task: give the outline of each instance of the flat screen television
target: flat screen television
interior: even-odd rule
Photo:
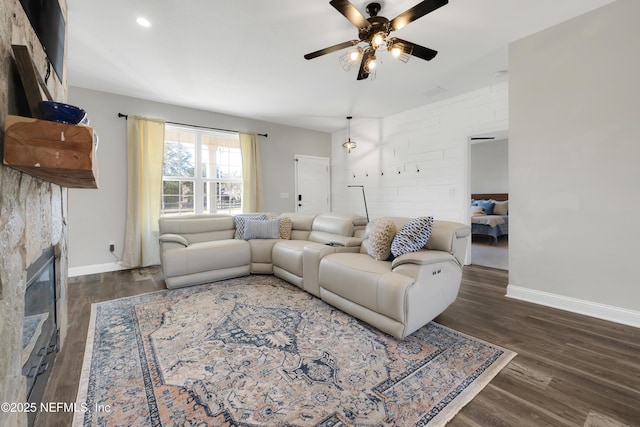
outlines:
[[[22,6],[34,30],[46,53],[48,58],[60,80],[62,80],[62,76],[64,60],[65,24],[64,18],[58,0],[20,0]]]

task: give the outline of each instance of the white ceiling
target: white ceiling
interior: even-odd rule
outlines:
[[[357,68],[345,73],[339,62],[340,51],[308,61],[303,58],[304,54],[342,42],[357,38],[357,29],[325,0],[162,0],[68,0],[68,79],[70,85],[161,102],[328,132],[345,129],[348,114],[356,120],[386,116],[504,80],[496,72],[507,69],[507,45],[511,42],[609,3],[614,0],[450,0],[449,4],[396,31],[393,35],[439,51],[435,59],[429,62],[414,57],[407,63],[399,62],[386,53],[374,80],[356,81]],[[382,1],[381,15],[391,19],[416,4],[419,0]],[[366,18],[365,8],[370,1],[351,0]],[[153,22],[149,29],[135,23],[139,15]]]

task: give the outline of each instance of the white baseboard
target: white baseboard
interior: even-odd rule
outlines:
[[[512,298],[534,303],[559,309],[605,320],[640,328],[640,312],[623,308],[593,302],[530,289],[508,284],[506,296]]]
[[[68,268],[68,277],[74,277],[109,272],[122,270],[123,268],[120,262],[113,262],[111,263],[99,264]]]

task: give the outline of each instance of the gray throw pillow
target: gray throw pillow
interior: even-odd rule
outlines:
[[[280,219],[274,219],[272,220],[245,220],[244,236],[244,240],[259,239],[280,239]]]
[[[266,220],[266,214],[261,214],[259,215],[236,215],[234,218],[236,228],[235,235],[235,239],[243,240],[244,238],[245,221],[250,220]]]

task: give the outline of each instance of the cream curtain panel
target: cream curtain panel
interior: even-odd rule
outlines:
[[[243,190],[242,198],[243,212],[261,212],[263,205],[262,172],[261,159],[258,141],[258,133],[239,132],[239,138],[242,157],[243,175]]]
[[[126,227],[123,257],[123,266],[130,268],[143,266],[156,265],[160,263],[159,245],[159,229],[158,222],[160,214],[161,206],[165,128],[164,121],[133,116],[129,115],[127,121],[127,141],[128,185]]]

